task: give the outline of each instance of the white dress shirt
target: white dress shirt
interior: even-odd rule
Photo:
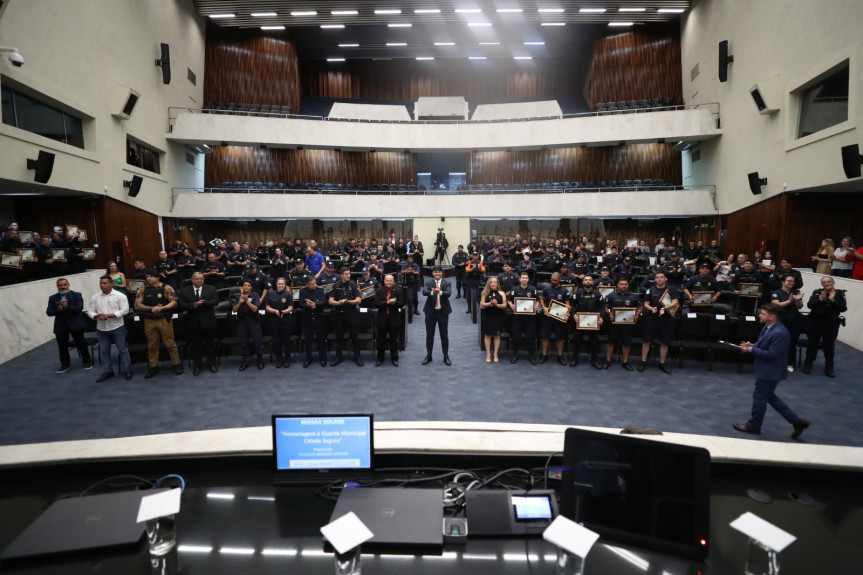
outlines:
[[[94,320],[97,314],[115,315],[104,320],[97,320],[97,330],[102,331],[112,331],[124,325],[123,317],[129,312],[129,306],[127,296],[114,290],[105,295],[101,290],[91,297],[89,308],[86,313]]]

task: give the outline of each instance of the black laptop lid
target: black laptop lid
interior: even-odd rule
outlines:
[[[317,484],[341,481],[371,479],[374,466],[373,414],[273,414],[272,419],[273,447],[275,474],[275,482],[279,484],[296,483]]]

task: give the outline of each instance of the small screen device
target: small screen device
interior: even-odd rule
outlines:
[[[522,496],[512,495],[511,498],[515,520],[520,522],[527,521],[550,521],[553,517],[552,507],[549,495],[526,495]]]

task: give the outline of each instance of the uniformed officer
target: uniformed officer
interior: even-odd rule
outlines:
[[[781,259],[776,269],[769,275],[766,283],[768,291],[773,292],[782,288],[784,284],[784,276],[789,274],[793,276],[795,280],[794,289],[798,290],[802,289],[803,285],[802,275],[798,270],[794,270],[792,266],[792,262],[790,258],[786,257]]]
[[[570,293],[573,293],[578,282],[577,278],[570,272],[569,264],[562,262],[560,266],[560,270],[561,284],[567,287],[570,291]]]
[[[234,243],[232,251],[227,256],[226,268],[227,268],[229,275],[242,276],[242,274],[249,262],[247,255],[242,249],[239,243]]]
[[[378,259],[378,254],[373,252],[368,255],[369,259],[367,265],[356,271],[362,272],[367,269],[372,277],[373,277],[379,281],[383,275],[384,269],[384,263]]]
[[[275,288],[269,291],[266,298],[262,303],[265,307],[269,327],[269,331],[272,338],[272,351],[276,358],[276,368],[290,367],[291,362],[290,343],[293,332],[293,300],[292,291],[286,287],[286,280],[280,276],[275,282]]]
[[[536,337],[536,312],[532,314],[513,314],[510,332],[512,352],[511,363],[517,363],[524,339],[527,343],[528,359],[532,365],[536,365],[537,361],[535,357]],[[519,284],[513,288],[508,299],[509,306],[515,313],[516,305],[515,298],[529,298],[535,300],[534,311],[538,303],[538,294],[536,288],[530,282],[530,275],[526,272],[522,272],[519,276]]]
[[[712,310],[712,306],[716,301],[721,293],[719,290],[718,284],[714,277],[710,275],[712,267],[709,263],[704,263],[699,268],[699,274],[693,276],[688,279],[684,286],[684,293],[692,304],[694,292],[711,292],[710,306],[702,305],[698,306],[699,310],[709,314]]]
[[[755,284],[762,285],[762,280],[761,275],[755,268],[755,264],[753,260],[747,258],[744,262],[742,267],[734,276],[731,282],[731,285],[738,295],[738,302],[737,306],[739,310],[751,315],[755,313],[763,288],[759,289],[757,296],[753,297],[740,297],[740,288],[741,284]]]
[[[788,371],[793,373],[796,360],[796,345],[803,328],[804,319],[800,311],[803,305],[803,293],[794,287],[796,282],[795,276],[789,273],[782,276],[782,287],[770,295],[771,302],[778,305],[782,308],[782,315],[780,319],[790,334],[790,343],[788,351]]]
[[[814,291],[810,297],[807,305],[810,310],[807,329],[808,343],[804,364],[802,371],[807,374],[811,373],[812,365],[816,358],[819,347],[823,349],[825,361],[825,375],[831,378],[835,377],[834,368],[835,345],[840,324],[840,314],[848,310],[844,290],[836,290],[834,279],[828,275],[821,278],[821,288]]]
[[[668,374],[672,374],[666,363],[668,349],[673,333],[673,315],[679,305],[679,293],[677,288],[667,286],[667,276],[660,270],[655,273],[655,285],[645,291],[643,306],[646,322],[643,329],[642,360],[638,368],[640,372],[645,370],[651,346],[654,339],[660,339],[660,360],[659,369]],[[664,303],[663,298],[667,290],[667,296]]]
[[[234,295],[232,299],[232,312],[236,315],[237,325],[237,336],[242,355],[242,361],[238,371],[245,371],[249,365],[250,342],[254,348],[256,354],[258,371],[264,369],[261,320],[258,312],[261,305],[259,294],[253,290],[252,282],[248,280],[243,280],[240,287],[240,292]]]
[[[418,304],[418,296],[420,277],[421,274],[419,266],[415,261],[413,255],[408,255],[406,263],[402,265],[401,273],[406,286],[406,304],[408,309],[408,313],[414,313],[414,315],[419,315]]]
[[[627,256],[623,258],[622,262],[616,265],[613,270],[613,274],[615,281],[621,279],[626,279],[631,282],[636,271],[634,267],[632,258]]]
[[[600,269],[600,274],[598,278],[596,278],[595,283],[596,287],[609,286],[615,286],[616,284],[614,280],[610,274],[610,270],[606,265]]]
[[[347,328],[354,355],[354,361],[359,366],[365,365],[360,355],[358,332],[358,311],[357,307],[361,302],[361,297],[357,284],[351,281],[351,270],[343,266],[340,271],[340,281],[335,284],[329,295],[328,303],[332,311],[332,318],[336,340],[336,358],[329,366],[334,367],[341,363],[344,343],[344,333]]]
[[[363,297],[362,293],[366,288],[373,287],[375,292],[381,285],[379,281],[371,276],[369,268],[364,268],[361,277],[357,279],[357,286],[361,293],[362,301],[361,299],[360,307],[369,308],[374,307],[374,292],[371,293]]]
[[[468,254],[464,251],[464,246],[460,244],[457,248],[457,252],[451,257],[451,262],[455,269],[456,285],[457,294],[456,299],[461,298],[462,296],[462,290],[465,284],[466,276],[465,269],[469,258]],[[467,296],[467,291],[465,291],[465,295]]]
[[[216,259],[216,253],[207,253],[207,262],[202,266],[201,271],[205,279],[205,283],[213,286],[217,289],[221,289],[225,287],[225,280],[226,272],[224,264]]]
[[[588,262],[587,254],[583,252],[578,253],[576,263],[570,268],[570,272],[576,279],[576,285],[580,287],[583,285],[583,280],[588,276],[592,275],[593,270],[591,265]]]
[[[318,287],[315,278],[311,277],[303,288],[299,292],[296,304],[304,310],[302,319],[305,343],[305,360],[302,368],[306,368],[312,363],[313,355],[313,343],[317,340],[319,360],[321,367],[327,367],[327,345],[324,312],[327,305],[327,298],[322,288]]]
[[[477,305],[480,288],[482,281],[482,277],[485,272],[485,267],[482,261],[480,261],[478,252],[473,251],[465,267],[466,276],[465,285],[467,304],[467,309],[466,313],[470,313],[473,306]]]
[[[540,364],[547,362],[548,345],[551,333],[555,335],[556,340],[558,364],[566,365],[563,352],[567,331],[568,324],[548,316],[551,303],[555,301],[567,306],[569,298],[569,291],[561,285],[559,272],[554,272],[551,276],[551,284],[542,289],[542,297],[540,301],[544,315],[540,332],[542,352],[538,362]]]
[[[287,278],[286,274],[287,272],[288,261],[283,253],[282,249],[278,247],[274,249],[274,253],[270,260],[270,275],[275,281],[279,278]]]
[[[685,268],[682,261],[680,259],[680,254],[675,251],[666,260],[662,267],[663,270],[666,274],[668,284],[678,289],[679,290],[683,288],[685,276]]]
[[[326,264],[316,276],[317,284],[328,294],[332,288],[327,286],[334,286],[339,280],[340,276],[335,271],[333,261],[328,261]]]
[[[605,303],[601,295],[594,287],[594,281],[592,276],[586,274],[581,285],[571,297],[571,304],[573,311],[573,320],[575,324],[575,329],[573,335],[573,346],[571,359],[569,365],[573,367],[579,364],[580,347],[584,336],[588,337],[591,365],[598,370],[603,368],[599,358],[599,330],[578,329],[578,313],[595,313],[600,314],[598,318],[598,326],[602,327]]]
[[[314,277],[305,267],[305,260],[302,258],[295,260],[295,268],[289,273],[289,277],[292,287],[303,288],[308,284],[308,280]]]
[[[249,281],[252,285],[252,291],[258,294],[260,301],[264,301],[266,297],[269,285],[269,279],[266,275],[259,272],[257,265],[253,260],[242,276],[241,281]]]
[[[519,281],[519,276],[513,272],[511,263],[507,261],[503,265],[503,272],[498,277],[500,290],[506,294],[510,294]]]
[[[142,314],[145,333],[148,344],[148,369],[144,379],[148,379],[158,374],[159,350],[160,342],[164,344],[168,351],[176,375],[183,374],[183,368],[175,341],[172,321],[173,311],[177,306],[172,287],[159,281],[160,273],[157,269],[147,269],[145,272],[147,284],[138,291],[134,305],[135,310]]]
[[[633,371],[632,367],[628,362],[635,324],[616,324],[612,322],[608,332],[608,341],[606,349],[606,362],[604,367],[607,369],[611,362],[614,348],[616,343],[620,343],[622,358],[622,367],[628,371]],[[616,308],[636,308],[635,316],[636,321],[642,310],[640,294],[629,292],[629,280],[622,279],[617,282],[615,291],[606,298],[606,302],[609,319],[613,319]]]
[[[176,262],[174,259],[168,257],[168,253],[164,250],[159,252],[159,258],[155,263],[154,267],[159,273],[159,279],[161,283],[169,285],[175,290],[177,289],[178,277],[178,270]]]

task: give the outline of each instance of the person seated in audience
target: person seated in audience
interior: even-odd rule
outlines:
[[[176,290],[178,282],[178,271],[176,261],[168,257],[168,253],[164,250],[159,252],[159,256],[153,266],[159,273],[159,281],[164,284],[169,285]]]
[[[269,259],[270,255],[270,248],[263,241],[259,241],[259,242],[254,251],[255,259],[261,261],[265,261]]]
[[[321,287],[334,285],[339,280],[339,276],[335,271],[335,265],[333,261],[328,261],[317,275],[316,278],[318,285]]]
[[[623,258],[623,261],[615,266],[613,270],[613,275],[616,280],[623,278],[631,281],[636,271],[635,267],[633,265],[633,261],[631,257],[628,256]]]
[[[207,262],[202,266],[201,271],[207,284],[213,286],[217,289],[221,289],[225,287],[225,278],[227,274],[224,264],[220,261],[218,261],[215,253],[211,252],[207,254]]]
[[[335,259],[340,260],[344,257],[345,253],[342,247],[339,243],[339,239],[333,239],[332,242],[327,251],[327,254],[330,259]]]
[[[295,268],[289,272],[289,277],[292,287],[300,288],[304,287],[308,284],[308,280],[315,276],[305,268],[305,259],[300,258],[294,261]]]
[[[791,258],[785,257],[780,260],[778,268],[770,274],[766,283],[767,290],[772,292],[782,288],[784,284],[784,275],[792,275],[795,280],[794,289],[800,290],[803,286],[803,282],[801,273],[793,268]]]
[[[725,261],[721,260],[713,266],[712,273],[715,277],[721,291],[732,291],[732,277],[730,274],[734,259],[734,255],[729,255]]]
[[[366,269],[368,269],[372,277],[380,281],[384,273],[384,264],[380,261],[376,252],[369,253],[369,260],[367,265],[357,271],[361,272]]]
[[[270,266],[271,277],[275,279],[282,278],[286,278],[288,262],[287,258],[284,255],[281,248],[275,247],[273,255],[270,259]]]
[[[191,253],[188,247],[184,248],[182,254],[177,259],[177,266],[180,286],[184,285],[185,280],[190,280],[192,275],[196,270],[196,262],[195,258]]]
[[[735,278],[743,271],[745,262],[748,258],[748,255],[745,253],[739,253],[731,267],[730,274],[732,284],[736,281]],[[754,259],[753,264],[754,266]]]

